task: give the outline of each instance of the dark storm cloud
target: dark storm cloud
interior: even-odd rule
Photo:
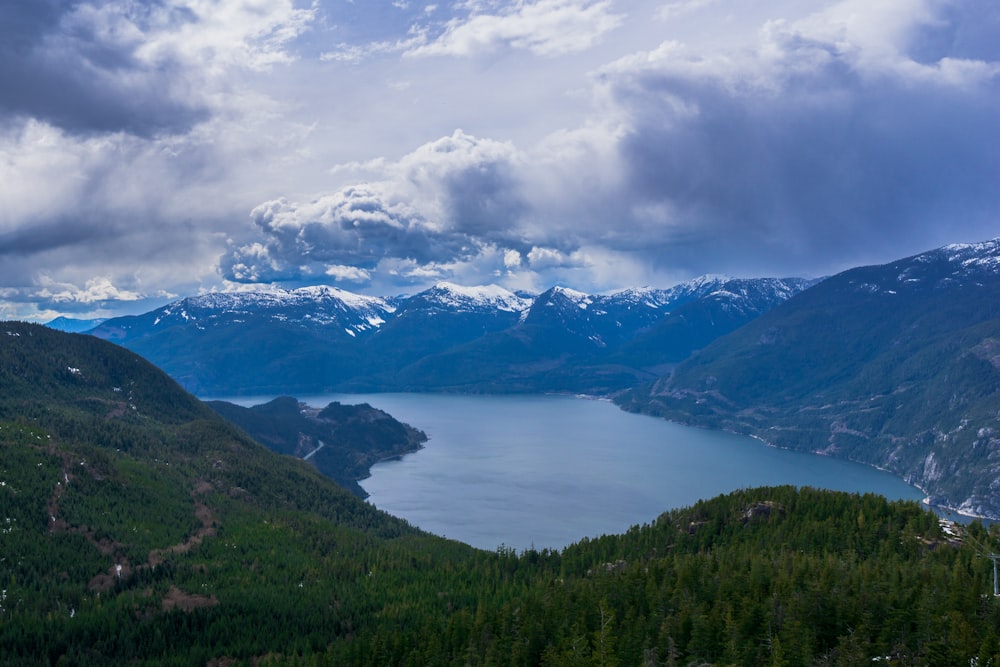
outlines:
[[[501,162],[482,163],[473,169],[462,170],[446,177],[443,184],[447,194],[448,207],[446,213],[447,218],[453,221],[456,231],[464,235],[494,242],[509,243],[511,229],[526,211],[527,206],[517,188],[513,186],[513,175],[509,164]]]
[[[24,257],[74,245],[81,242],[98,242],[115,234],[109,225],[94,225],[79,219],[73,220],[50,221],[0,233],[0,257]]]
[[[635,221],[657,261],[674,266],[699,266],[706,256],[731,268],[767,262],[822,268],[867,257],[891,257],[904,238],[918,250],[955,240],[957,229],[979,230],[1000,211],[1000,191],[996,186],[1000,158],[1000,68],[980,60],[958,63],[938,55],[930,66],[905,57],[871,64],[827,41],[794,33],[774,35],[768,47],[747,61],[694,61],[666,51],[654,66],[626,67],[609,75],[610,92],[626,116],[629,129],[620,147],[631,188],[625,197],[648,208],[660,205],[672,211],[668,222],[652,230],[641,218]]]
[[[37,0],[8,0],[0,6],[0,116],[36,118],[75,133],[124,131],[140,136],[182,131],[207,116],[207,110],[189,95],[178,66],[168,61],[153,64],[140,60],[135,53],[139,43],[116,31],[128,27],[141,28],[150,11],[160,7],[156,2],[134,3],[101,15],[98,8],[79,1]],[[159,13],[160,18],[180,22],[191,19],[182,13]],[[127,25],[113,22],[127,19]]]

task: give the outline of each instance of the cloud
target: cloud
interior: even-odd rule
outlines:
[[[701,10],[712,5],[717,4],[720,0],[677,0],[677,1],[666,3],[656,10],[655,16],[659,20],[671,20],[681,16]]]
[[[125,132],[146,138],[165,133],[182,133],[209,117],[219,102],[212,94],[219,91],[214,79],[229,67],[261,68],[291,59],[282,47],[309,24],[311,10],[294,9],[290,0],[224,0],[209,3],[202,0],[154,0],[138,3],[38,0],[34,2],[4,2],[0,8],[0,117],[32,118],[78,134]]]
[[[108,276],[102,276],[87,280],[83,289],[71,284],[57,283],[49,279],[43,280],[43,286],[33,295],[37,298],[49,300],[55,303],[73,302],[83,304],[91,304],[108,301],[135,301],[145,298],[145,296],[133,291],[116,287]]]
[[[336,265],[327,266],[325,273],[337,281],[342,281],[358,283],[368,283],[371,279],[371,275],[369,271],[354,266]]]
[[[304,280],[326,275],[346,276],[343,268],[330,275],[330,267],[356,267],[349,279],[359,282],[378,270],[406,277],[441,274],[448,266],[476,258],[488,247],[524,243],[519,240],[519,221],[525,208],[515,176],[518,154],[510,144],[475,138],[460,131],[423,145],[394,163],[375,161],[360,168],[381,170],[383,180],[349,185],[304,203],[278,199],[258,205],[251,213],[251,220],[258,234],[256,240],[233,247],[220,261],[224,278],[235,281]]]
[[[183,293],[264,282],[311,283],[338,281],[368,292],[394,293],[440,279],[538,290],[559,283],[593,291],[638,284],[666,284],[702,273],[819,275],[860,263],[881,262],[943,244],[996,236],[1000,140],[1000,17],[992,0],[822,0],[746,3],[739,0],[465,0],[453,3],[346,3],[329,0],[37,0],[0,3],[0,296],[8,303],[37,304],[37,312],[141,307],[162,292]]]
[[[572,257],[569,257],[557,249],[540,247],[533,247],[528,254],[527,257],[529,264],[534,270],[542,270],[557,267],[561,267],[570,266],[576,263]]]
[[[540,56],[554,56],[582,51],[591,47],[607,33],[621,25],[623,17],[611,12],[611,2],[607,0],[537,0],[533,2],[520,0],[496,13],[480,12],[477,3],[469,3],[473,8],[468,16],[449,20],[442,33],[427,43],[408,50],[406,55],[417,56],[445,55],[456,56],[470,56],[497,51],[504,48],[523,49]]]
[[[707,262],[742,270],[764,270],[767,262],[802,268],[844,265],[872,253],[880,258],[903,238],[920,249],[946,242],[958,224],[975,230],[996,214],[1000,198],[993,182],[1000,169],[998,97],[1000,70],[995,48],[964,48],[961,58],[947,50],[919,61],[914,54],[925,54],[929,33],[962,33],[962,26],[981,14],[986,0],[960,3],[970,14],[955,14],[959,5],[901,0],[873,4],[848,0],[797,23],[771,22],[763,28],[758,45],[749,52],[698,54],[675,42],[619,60],[598,72],[599,89],[625,129],[618,147],[628,187],[622,192],[635,240],[646,239],[650,261],[697,270]],[[627,244],[629,233],[617,237]]]
[[[305,203],[279,200],[254,209],[257,237],[230,250],[222,270],[227,279],[315,279],[332,266],[356,266],[373,285],[395,279],[413,281],[475,275],[477,284],[492,279],[520,284],[568,281],[610,289],[643,276],[689,276],[721,270],[739,274],[820,274],[953,241],[957,229],[982,230],[1000,207],[994,180],[1000,169],[998,94],[1000,67],[991,41],[955,38],[956,49],[944,48],[942,35],[964,35],[963,24],[982,20],[982,0],[957,5],[911,0],[890,0],[876,5],[846,0],[798,21],[768,21],[748,48],[700,51],[677,41],[622,57],[593,72],[593,112],[582,126],[555,131],[533,146],[524,147],[458,132],[424,144],[395,161],[385,159],[342,165],[336,175],[363,174],[366,179]],[[707,3],[669,5],[674,11],[704,9]]]

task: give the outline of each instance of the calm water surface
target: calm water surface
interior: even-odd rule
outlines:
[[[334,395],[300,397],[309,405],[324,406],[334,400],[349,404],[366,402],[427,433],[429,440],[420,452],[373,466],[371,477],[362,482],[372,504],[423,529],[491,551],[502,544],[517,549],[563,547],[582,538],[623,532],[633,525],[649,522],[665,510],[691,505],[698,500],[752,486],[786,484],[881,494],[891,499],[923,499],[920,491],[886,472],[826,457],[771,448],[749,437],[676,425],[657,418],[628,414],[607,401],[555,396],[475,396],[408,394]],[[240,404],[251,405],[265,400],[239,399]]]

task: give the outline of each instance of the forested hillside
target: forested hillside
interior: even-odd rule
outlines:
[[[751,434],[777,446],[819,452],[885,468],[923,489],[935,503],[982,516],[1000,517],[1000,277],[1000,240],[985,243],[949,246],[884,265],[852,269],[832,277],[790,299],[730,335],[721,338],[678,365],[671,377],[625,392],[616,399],[620,406],[686,423]]]
[[[302,461],[272,453],[223,420],[137,356],[97,339],[4,322],[0,330],[0,656],[3,665],[733,665],[987,665],[1000,663],[1000,604],[994,596],[990,555],[1000,549],[1000,538],[975,522],[955,536],[943,532],[935,516],[914,503],[890,503],[882,498],[784,487],[746,490],[665,513],[650,525],[579,543],[559,552],[482,551],[423,533],[353,497]]]

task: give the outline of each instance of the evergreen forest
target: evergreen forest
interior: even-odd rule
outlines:
[[[422,532],[362,501],[301,460],[271,452],[186,392],[163,373],[132,353],[100,340],[19,323],[0,325],[0,664],[7,665],[665,665],[1000,665],[1000,598],[995,598],[992,555],[1000,550],[1000,533],[977,522],[956,528],[917,504],[802,487],[744,489],[685,508],[669,509],[652,523],[551,551],[479,550]]]

